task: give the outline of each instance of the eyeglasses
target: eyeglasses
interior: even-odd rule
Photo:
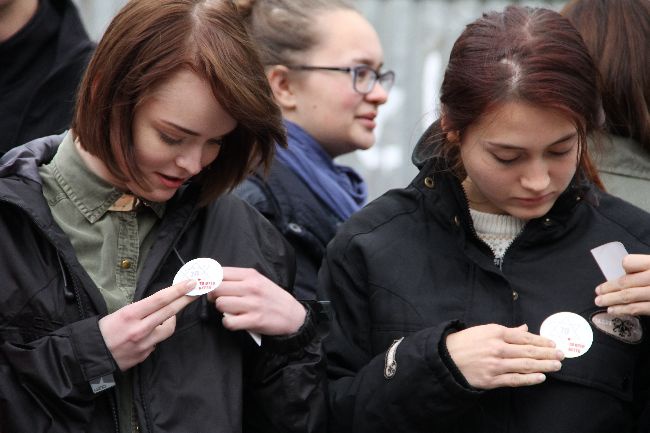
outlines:
[[[392,87],[395,80],[395,74],[392,70],[382,73],[366,65],[361,65],[353,67],[330,67],[316,66],[298,65],[296,66],[289,66],[289,69],[296,70],[306,70],[311,71],[316,70],[339,71],[351,74],[353,82],[353,88],[356,92],[364,95],[371,92],[378,81],[384,90],[388,93]]]

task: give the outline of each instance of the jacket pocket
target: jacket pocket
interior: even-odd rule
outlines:
[[[562,368],[559,372],[550,375],[557,379],[590,387],[607,393],[628,402],[634,401],[636,368],[638,364],[637,359],[646,345],[640,344],[631,344],[619,340],[598,329],[590,322],[593,333],[593,342],[591,347],[586,353],[579,357],[564,360]],[[588,321],[594,312],[593,311],[583,315]]]

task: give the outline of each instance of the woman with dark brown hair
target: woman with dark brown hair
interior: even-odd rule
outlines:
[[[650,212],[650,106],[650,14],[650,0],[571,0],[560,12],[570,20],[581,34],[601,74],[603,86],[602,99],[607,135],[595,148],[595,159],[606,190]]]
[[[309,305],[299,303],[290,293],[295,266],[290,248],[263,218],[234,196],[224,195],[251,171],[251,160],[266,166],[273,156],[275,143],[285,141],[279,109],[275,105],[260,62],[232,3],[225,0],[133,0],[115,17],[100,42],[80,86],[72,128],[66,134],[35,140],[8,153],[0,164],[0,235],[3,240],[0,263],[3,286],[0,296],[0,430],[4,432],[168,432],[315,431],[322,429],[321,354],[315,316]],[[201,277],[172,284],[181,265],[195,258],[213,258],[223,265],[223,282],[206,296],[188,296]],[[260,347],[246,333],[261,334]]]
[[[332,430],[338,433],[387,432],[625,432],[648,431],[641,416],[648,401],[650,341],[643,337],[647,318],[615,316],[595,303],[595,288],[604,278],[589,250],[613,241],[620,241],[630,252],[650,253],[650,222],[644,212],[602,191],[587,151],[587,137],[599,133],[601,107],[596,68],[578,32],[567,19],[548,9],[509,6],[502,12],[487,13],[467,26],[453,47],[441,89],[440,118],[422,142],[432,154],[409,187],[389,192],[371,203],[345,223],[328,248],[319,283],[319,297],[332,300],[333,323],[324,344],[328,358],[329,398]]]

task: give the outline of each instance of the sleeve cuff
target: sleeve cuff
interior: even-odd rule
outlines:
[[[299,351],[305,347],[315,338],[318,333],[319,326],[319,322],[322,321],[320,310],[319,303],[315,301],[299,301],[306,310],[305,320],[301,327],[295,333],[282,336],[274,336],[262,335],[262,348],[273,353],[286,354]]]

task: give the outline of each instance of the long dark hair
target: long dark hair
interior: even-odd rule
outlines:
[[[441,117],[445,119],[445,132],[439,127],[430,130],[439,140],[440,146],[437,150],[442,153],[459,176],[465,175],[461,160],[458,140],[451,141],[444,138],[446,131],[453,131],[462,135],[470,125],[477,121],[503,103],[509,101],[520,101],[557,110],[567,115],[576,126],[580,147],[578,168],[587,178],[602,187],[596,171],[588,155],[586,143],[587,135],[598,129],[601,106],[597,69],[580,35],[569,21],[556,12],[547,9],[516,6],[508,6],[501,12],[490,12],[468,25],[453,46],[441,89]]]

